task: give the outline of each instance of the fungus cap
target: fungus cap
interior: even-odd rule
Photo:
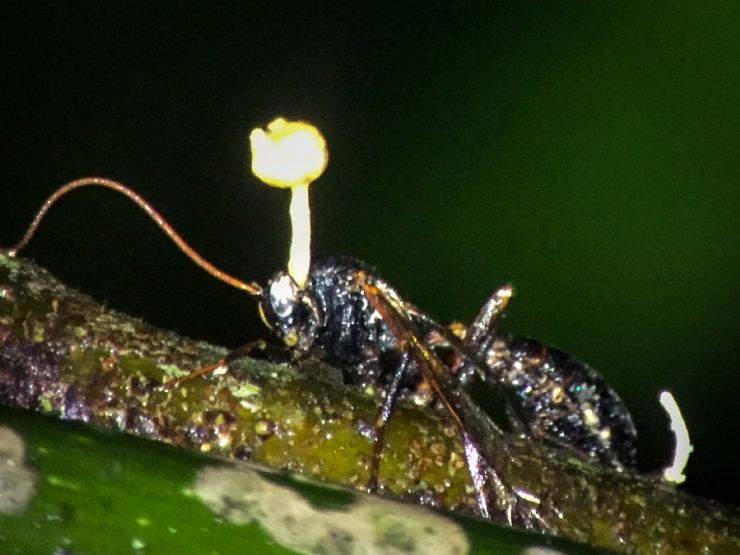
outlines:
[[[296,121],[288,121],[283,118],[277,118],[267,125],[267,131],[258,128],[253,130],[250,136],[252,159],[252,171],[260,179],[269,185],[284,188],[289,188],[310,183],[322,174],[328,162],[328,152],[325,139],[316,127],[306,122]]]

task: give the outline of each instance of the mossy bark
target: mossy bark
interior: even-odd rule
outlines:
[[[372,443],[362,432],[375,419],[377,400],[342,384],[338,372],[313,359],[285,365],[251,358],[238,359],[227,372],[190,380],[175,388],[160,388],[161,383],[223,357],[225,349],[177,336],[101,306],[88,297],[61,285],[44,270],[24,260],[0,255],[0,403],[101,426],[232,458],[251,461],[362,489],[368,480]],[[556,517],[548,522],[554,535],[624,552],[647,553],[740,553],[740,514],[736,509],[691,496],[653,478],[611,471],[511,435],[502,435],[506,457],[496,461],[496,469],[509,485],[538,499],[543,512]],[[381,492],[447,508],[473,511],[475,506],[456,433],[443,416],[433,409],[405,405],[396,412],[388,432],[380,476]]]

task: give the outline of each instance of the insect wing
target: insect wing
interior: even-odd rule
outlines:
[[[504,434],[456,381],[450,370],[434,352],[424,344],[413,320],[404,310],[393,290],[387,295],[384,289],[372,284],[366,283],[362,285],[369,301],[398,339],[399,348],[408,350],[418,365],[419,371],[427,381],[458,429],[462,440],[465,459],[473,483],[480,512],[482,516],[533,529],[542,529],[544,523],[539,522],[536,513],[521,512],[518,500],[509,487],[501,480],[496,471],[497,461],[510,457],[504,438]]]

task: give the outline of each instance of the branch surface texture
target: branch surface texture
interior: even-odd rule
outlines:
[[[55,280],[44,270],[26,260],[0,255],[0,403],[127,432],[199,451],[263,464],[363,490],[368,481],[373,443],[363,432],[374,422],[378,401],[342,384],[339,372],[312,359],[291,366],[250,358],[240,359],[226,371],[187,381],[174,388],[162,389],[161,384],[223,357],[227,350],[179,336],[106,308]],[[558,515],[551,532],[559,536],[624,553],[740,553],[740,512],[735,508],[689,495],[655,478],[615,472],[506,433],[501,439],[509,456],[494,462],[502,478],[513,487],[538,498],[546,514]],[[390,422],[380,473],[380,493],[447,509],[473,512],[475,504],[456,432],[438,410],[402,404]]]

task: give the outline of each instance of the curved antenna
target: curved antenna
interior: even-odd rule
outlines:
[[[90,186],[98,186],[110,189],[122,194],[138,205],[178,247],[192,261],[214,277],[253,296],[259,296],[262,292],[262,288],[256,283],[247,283],[219,269],[196,252],[174,229],[155,208],[142,197],[124,184],[111,179],[100,177],[85,177],[64,184],[47,198],[35,215],[33,220],[21,240],[5,251],[10,256],[15,256],[17,252],[25,247],[34,235],[42,220],[52,205],[68,192],[81,187]]]

